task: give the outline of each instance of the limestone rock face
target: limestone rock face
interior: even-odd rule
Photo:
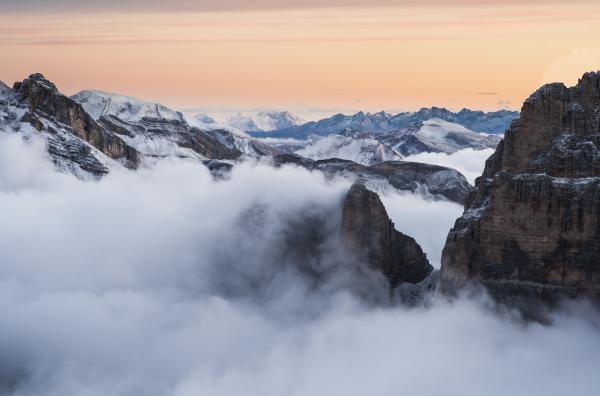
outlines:
[[[46,79],[40,74],[33,74],[22,82],[15,83],[13,89],[19,101],[27,105],[27,111],[21,120],[27,122],[39,131],[46,129],[51,133],[56,132],[52,130],[52,126],[47,124],[48,120],[62,127],[66,127],[72,133],[111,158],[121,160],[128,167],[135,168],[138,162],[137,151],[96,123],[84,110],[80,105],[58,91],[55,85]],[[84,150],[83,145],[76,149]]]
[[[568,88],[561,84],[546,85],[530,96],[523,105],[520,118],[514,121],[495,153],[488,159],[483,176],[477,180],[475,190],[466,201],[464,215],[459,218],[448,236],[442,259],[442,277],[445,282],[463,283],[472,280],[484,283],[496,296],[503,297],[514,294],[543,299],[552,299],[557,296],[600,295],[600,72],[585,74],[575,87]]]
[[[396,287],[405,282],[412,283],[417,283],[429,276],[433,269],[429,263],[425,254],[414,239],[396,230],[377,194],[366,189],[364,185],[356,183],[350,188],[343,202],[342,219],[342,236],[347,245],[356,253],[366,258],[372,267],[382,272],[388,279],[392,288]]]

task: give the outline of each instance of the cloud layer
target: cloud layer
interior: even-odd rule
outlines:
[[[321,231],[333,233],[338,220],[333,214],[349,184],[342,182],[327,183],[320,175],[293,168],[274,169],[248,165],[236,167],[229,181],[215,182],[201,165],[172,161],[139,172],[117,171],[99,182],[83,182],[55,172],[45,156],[43,143],[0,134],[0,317],[0,393],[19,395],[227,395],[248,394],[271,395],[393,394],[446,395],[595,395],[600,384],[596,369],[600,364],[600,326],[597,315],[580,306],[555,315],[553,327],[522,323],[492,313],[481,302],[459,299],[452,303],[437,299],[429,308],[372,307],[360,297],[366,290],[376,294],[380,278],[344,271],[344,254],[336,249],[335,238],[322,237],[316,262],[299,257],[303,246],[294,249],[312,227],[301,220],[311,218]],[[449,208],[432,206],[410,213],[416,201],[386,197],[386,206],[406,231],[437,227],[433,219]],[[367,289],[355,289],[357,280]]]
[[[481,176],[485,165],[485,161],[494,153],[493,149],[478,150],[470,149],[464,149],[452,154],[440,153],[422,153],[411,156],[405,158],[405,160],[419,162],[449,167],[457,170],[463,174],[471,184],[474,184],[476,178]]]

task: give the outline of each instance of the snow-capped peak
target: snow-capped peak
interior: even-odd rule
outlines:
[[[70,97],[83,106],[85,111],[97,120],[106,115],[113,115],[124,121],[131,122],[138,122],[145,118],[160,119],[171,121],[186,122],[182,113],[168,108],[162,104],[147,102],[131,97],[118,94],[95,90],[84,90]]]
[[[286,128],[303,124],[305,121],[296,115],[291,113],[288,111],[264,111],[256,114],[255,118],[255,122],[260,129],[264,131],[271,131]]]
[[[236,132],[269,132],[275,130],[283,129],[303,124],[305,121],[288,111],[262,111],[255,113],[240,113],[225,115],[211,114],[201,113],[192,117],[192,123],[196,125],[205,127],[207,129],[225,129]]]
[[[361,164],[368,165],[390,160],[397,160],[402,158],[378,141],[373,139],[356,139],[351,137],[338,135],[330,135],[323,138],[314,137],[308,145],[295,153],[302,156],[316,160],[335,158],[350,160]]]
[[[475,134],[476,133],[468,129],[461,125],[443,120],[438,118],[433,118],[423,122],[420,131],[421,135],[434,136],[440,138],[447,136],[447,134],[452,132],[459,133]]]

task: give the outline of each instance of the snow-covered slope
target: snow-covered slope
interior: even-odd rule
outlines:
[[[300,150],[296,151],[298,155],[315,160],[334,158],[349,160],[365,165],[369,165],[385,161],[401,159],[394,152],[376,140],[372,139],[356,139],[351,137],[336,135],[331,135],[324,138],[317,138],[311,141],[307,146]]]
[[[146,119],[154,119],[158,118],[173,121],[184,122],[185,118],[181,112],[172,110],[158,103],[151,103],[142,101],[138,99],[118,94],[92,90],[84,90],[70,97],[80,104],[94,119],[99,120],[102,116],[113,115],[124,121],[130,121],[137,122]]]
[[[216,144],[206,140],[211,138],[215,139],[230,151],[218,151],[226,158],[233,158],[236,152],[254,157],[264,155],[272,149],[266,145],[256,142],[245,134],[234,128],[228,128],[211,117],[205,114],[193,117],[191,125],[183,114],[158,103],[150,103],[131,97],[99,91],[88,90],[81,92],[71,97],[77,102],[94,118],[108,129],[114,129],[127,132],[121,133],[121,138],[134,147],[144,156],[152,158],[175,157],[205,160],[213,157],[215,153],[210,154]]]
[[[201,113],[191,117],[190,122],[193,125],[210,130],[219,129],[226,129],[235,132],[268,132],[297,126],[306,123],[301,118],[287,111],[263,111],[255,113],[237,113],[232,115],[222,114],[213,114]]]
[[[180,114],[158,104],[146,106],[136,99],[110,96],[106,97],[93,92],[76,96],[95,116],[90,115],[82,105],[61,93],[54,84],[40,74],[33,74],[28,78],[15,84],[14,89],[0,88],[0,131],[19,134],[24,137],[38,136],[46,140],[49,155],[58,168],[82,178],[98,178],[117,167],[137,168],[146,161],[168,157],[188,158],[198,161],[214,160],[235,160],[242,156],[242,152],[234,147],[229,147],[208,132],[189,126]],[[114,114],[119,114],[123,119]]]
[[[471,148],[476,150],[480,150],[490,148],[495,148],[501,139],[497,135],[493,135],[474,132],[460,125],[439,119],[430,119],[421,124],[381,136],[377,136],[378,140],[390,147],[397,153],[403,156],[413,155],[424,152],[441,152],[450,154],[463,149]]]
[[[218,120],[217,117],[205,113],[201,113],[187,118],[188,123],[193,126],[201,129],[209,131],[216,130],[227,130],[242,136],[245,135],[245,132],[229,126],[225,123]]]
[[[298,116],[287,111],[267,111],[257,113],[254,118],[254,122],[260,130],[268,132],[304,124],[304,120]]]
[[[46,140],[49,155],[58,168],[66,172],[72,173],[83,179],[97,178],[115,168],[137,166],[137,151],[113,133],[102,128],[76,103],[59,92],[53,83],[47,80],[40,74],[33,74],[22,82],[15,84],[15,89],[0,88],[0,131],[18,134],[25,138],[36,136]]]
[[[215,130],[210,130],[205,132],[218,140],[227,147],[234,150],[238,150],[246,156],[255,158],[265,156],[282,154],[284,152],[276,148],[257,139],[250,138],[246,136],[241,136],[228,130],[220,129]]]
[[[414,113],[402,113],[395,116],[393,122],[397,124],[400,122],[410,125],[423,122],[430,119],[439,119],[464,126],[472,131],[491,134],[503,134],[515,118],[519,117],[519,112],[506,110],[502,110],[490,112],[486,112],[464,108],[457,112],[453,112],[444,108],[432,107],[430,108],[423,108]]]

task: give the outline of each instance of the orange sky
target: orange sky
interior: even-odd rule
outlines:
[[[335,110],[407,110],[434,105],[458,109],[464,107],[486,109],[519,108],[524,98],[543,82],[561,80],[573,83],[585,70],[600,69],[600,2],[576,1],[528,2],[524,5],[515,2],[475,1],[454,1],[451,5],[440,0],[421,5],[404,1],[373,5],[368,1],[354,1],[352,7],[315,7],[203,9],[172,12],[162,8],[140,13],[129,10],[77,10],[67,13],[30,10],[26,12],[0,13],[0,79],[10,84],[33,72],[42,72],[66,93],[91,88],[123,93],[181,108],[235,108],[268,107],[308,110],[313,107]],[[8,3],[0,1],[0,8]]]

